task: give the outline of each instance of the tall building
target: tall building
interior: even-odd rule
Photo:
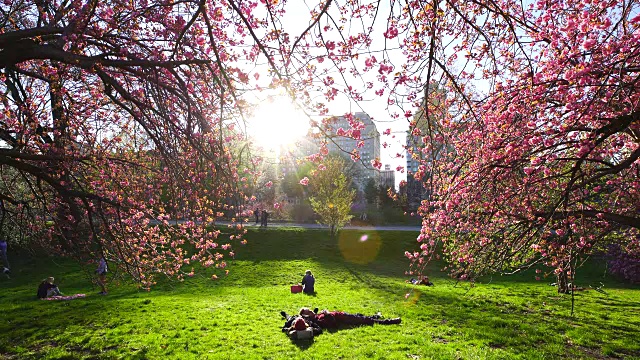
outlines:
[[[307,157],[320,151],[320,143],[326,139],[329,153],[340,155],[346,159],[346,164],[351,168],[346,170],[352,178],[354,184],[358,189],[360,193],[364,192],[365,186],[370,180],[374,180],[376,186],[381,184],[381,171],[373,167],[372,160],[380,158],[380,134],[370,116],[363,112],[354,113],[354,119],[361,122],[364,126],[361,132],[359,140],[354,139],[338,134],[340,128],[346,131],[352,128],[347,118],[343,117],[335,117],[329,127],[325,128],[326,137],[319,137],[309,136],[300,138],[293,145],[283,145],[269,154],[265,154],[274,168],[275,177],[280,180],[296,172],[299,166]],[[393,171],[387,168],[385,174],[385,186],[395,187],[395,175]],[[355,149],[359,152],[360,160],[354,162],[349,154]],[[363,147],[356,147],[359,141],[363,142]],[[289,199],[296,202],[300,199]]]
[[[432,144],[431,152],[425,154],[422,150],[424,147],[422,137],[428,134],[435,134],[439,133],[439,120],[444,118],[447,114],[448,110],[444,106],[446,98],[446,94],[443,89],[435,83],[425,87],[424,94],[420,110],[414,116],[411,127],[407,132],[406,143],[407,154],[406,158],[407,180],[406,190],[407,200],[407,204],[410,209],[417,209],[422,200],[429,199],[432,190],[425,187],[425,183],[431,174],[427,172],[421,180],[416,180],[414,175],[418,170],[422,160],[428,165],[434,159],[440,158],[442,151],[446,151],[446,146],[442,143]]]
[[[406,136],[407,142],[406,146],[407,148],[406,165],[407,175],[406,192],[408,209],[414,210],[418,208],[422,200],[427,199],[430,192],[425,187],[422,181],[415,179],[414,175],[418,170],[422,156],[420,149],[421,147],[421,141],[420,137],[412,134],[409,129]]]
[[[380,158],[380,134],[370,116],[363,112],[358,112],[353,115],[356,120],[362,122],[365,128],[361,131],[360,140],[353,139],[348,137],[337,135],[340,128],[347,130],[352,129],[348,119],[343,116],[335,118],[335,122],[331,123],[331,128],[329,132],[330,138],[327,145],[329,152],[338,153],[352,162],[349,153],[355,149],[359,152],[360,160],[354,164],[355,168],[355,177],[354,182],[362,191],[370,179],[374,180],[376,184],[380,184],[380,171],[372,166],[372,160]],[[358,141],[363,141],[365,146],[358,148],[357,146]]]
[[[395,190],[395,171],[391,169],[389,164],[386,164],[384,170],[380,171],[380,185],[386,189],[389,188],[394,188]]]

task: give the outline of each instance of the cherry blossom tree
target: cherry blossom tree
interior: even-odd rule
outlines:
[[[412,40],[407,46],[407,54],[424,54],[424,45],[428,43],[427,78],[439,73],[449,91],[450,116],[440,121],[442,132],[436,137],[424,133],[422,152],[428,152],[443,140],[453,148],[437,161],[425,161],[415,178],[435,180],[435,198],[422,204],[423,228],[419,240],[422,244],[419,251],[407,254],[419,271],[433,255],[440,242],[455,277],[471,279],[490,272],[511,272],[545,264],[553,270],[545,275],[557,275],[559,292],[568,292],[577,266],[588,256],[612,243],[621,245],[627,253],[639,255],[640,203],[640,110],[639,106],[640,22],[638,3],[622,1],[573,1],[521,3],[513,1],[456,3],[447,1],[432,3],[419,10],[409,10],[399,18],[404,35]],[[485,91],[471,90],[473,84],[486,86]],[[449,49],[444,42],[451,40]]]
[[[243,228],[238,225],[223,233],[208,227],[223,215],[237,223],[242,215],[244,173],[252,170],[238,165],[248,163],[236,144],[242,135],[234,129],[242,104],[237,91],[249,81],[246,73],[234,66],[234,60],[255,56],[233,43],[242,41],[243,31],[236,29],[243,7],[217,7],[213,1],[38,1],[3,1],[0,7],[0,123],[2,182],[0,193],[3,214],[29,214],[23,224],[29,231],[33,240],[47,250],[73,256],[84,261],[103,256],[146,286],[152,284],[154,274],[161,273],[179,278],[192,273],[191,264],[196,262],[225,271],[225,256],[233,253],[232,243],[243,241]]]
[[[326,115],[332,102],[347,98],[351,106],[367,109],[369,102],[384,98],[391,118],[405,119],[412,134],[421,138],[422,163],[414,177],[429,186],[431,196],[420,208],[423,224],[419,251],[407,253],[419,272],[441,243],[453,276],[469,280],[490,272],[511,272],[539,265],[545,275],[558,275],[559,290],[565,293],[579,263],[587,256],[611,243],[621,245],[626,253],[640,253],[639,143],[640,3],[614,0],[597,1],[581,0],[522,2],[510,0],[492,1],[324,1],[311,10],[312,18],[302,34],[291,39],[281,22],[267,22],[282,39],[278,48],[264,48],[281,74],[288,74],[288,85],[306,105]],[[355,121],[339,135],[360,139],[360,125]],[[416,114],[429,120],[427,130],[413,120]],[[331,116],[316,123],[321,134]],[[280,2],[265,1],[266,8],[285,6]],[[360,160],[357,148],[351,151],[353,160]],[[311,159],[321,163],[323,152]],[[435,84],[440,91],[425,91]]]
[[[545,263],[567,285],[580,259],[611,242],[631,254],[639,252],[639,115],[639,3],[626,0],[497,1],[415,0],[326,0],[313,4],[281,0],[84,1],[74,0],[13,0],[0,4],[0,50],[1,88],[0,137],[4,142],[0,162],[3,169],[2,203],[8,214],[31,214],[30,230],[50,249],[89,256],[103,248],[112,253],[122,267],[141,279],[154,272],[180,276],[194,260],[224,268],[224,252],[244,234],[240,225],[228,241],[204,225],[225,214],[239,221],[245,216],[242,207],[260,174],[242,139],[245,93],[263,88],[283,88],[309,116],[317,135],[335,141],[326,131],[336,115],[354,120],[338,135],[360,140],[355,149],[345,149],[358,162],[362,125],[350,113],[385,103],[389,118],[405,122],[412,134],[420,139],[421,166],[414,176],[429,186],[431,196],[420,208],[423,224],[420,250],[407,253],[419,272],[441,243],[455,277],[473,278],[492,271],[506,272]],[[310,160],[320,164],[328,153],[326,143]],[[433,120],[431,130],[420,127],[415,116]],[[169,226],[169,219],[186,219],[178,226]],[[440,91],[431,96],[429,84],[437,84]],[[194,244],[195,252],[187,252],[182,242]]]

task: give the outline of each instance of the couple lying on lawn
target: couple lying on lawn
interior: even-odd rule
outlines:
[[[371,316],[367,316],[360,314],[351,314],[341,311],[330,311],[324,310],[318,313],[318,307],[312,311],[308,308],[302,308],[298,315],[288,315],[283,310],[281,314],[286,320],[285,324],[281,330],[287,333],[290,338],[295,339],[308,339],[321,333],[323,329],[339,328],[342,325],[350,326],[365,325],[372,325],[375,323],[387,325],[390,324],[397,324],[401,323],[401,318],[387,319],[383,319],[379,313]]]

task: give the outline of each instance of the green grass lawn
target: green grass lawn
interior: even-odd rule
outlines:
[[[625,286],[602,276],[603,271],[595,263],[583,271],[591,279],[577,284],[584,286],[604,282],[606,294],[591,290],[576,293],[576,315],[570,316],[571,296],[559,296],[548,281],[535,282],[533,274],[504,277],[496,276],[471,288],[468,283],[456,283],[438,271],[435,265],[430,274],[435,287],[419,287],[405,283],[407,264],[402,252],[415,244],[416,233],[343,231],[337,240],[331,240],[324,231],[297,229],[271,229],[249,233],[249,244],[237,250],[237,258],[231,262],[230,275],[215,282],[202,275],[181,283],[166,281],[149,292],[139,290],[132,284],[110,284],[109,296],[100,296],[83,271],[72,263],[59,260],[10,257],[14,271],[11,279],[0,278],[0,358],[17,359],[32,358],[79,359],[83,358],[270,359],[459,359],[640,358],[640,289]],[[373,314],[380,310],[387,317],[402,316],[402,325],[374,325],[323,333],[310,342],[292,342],[279,330],[284,322],[278,313],[282,310],[292,313],[304,306]],[[52,274],[64,293],[88,293],[87,298],[64,302],[39,301],[34,298],[39,280]],[[289,286],[300,280],[305,269],[312,269],[316,277],[316,296],[290,293]]]

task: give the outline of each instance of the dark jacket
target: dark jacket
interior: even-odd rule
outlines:
[[[323,311],[315,315],[315,323],[319,325],[320,327],[325,329],[330,328],[337,328],[343,325],[353,326],[354,325],[373,325],[376,320],[375,316],[366,316],[362,314],[352,314],[339,311]]]
[[[322,330],[320,326],[313,320],[311,318],[299,315],[291,315],[286,318],[286,321],[282,328],[282,332],[288,332],[295,321],[297,319],[302,317],[305,321],[313,330],[314,336],[322,333]]]
[[[47,281],[44,281],[40,283],[40,284],[37,291],[37,297],[41,299],[48,297],[47,296],[48,290],[57,287],[57,285],[48,283]]]
[[[304,292],[308,294],[312,294],[314,293],[314,289],[315,279],[313,275],[305,275],[302,280],[303,290]]]

